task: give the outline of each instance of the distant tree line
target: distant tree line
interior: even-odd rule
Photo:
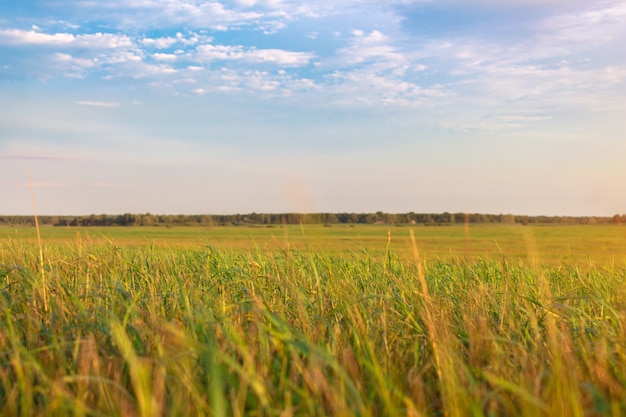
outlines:
[[[626,214],[609,217],[535,216],[504,214],[452,213],[445,212],[437,214],[429,213],[386,213],[379,211],[375,213],[261,213],[221,215],[158,215],[149,213],[141,214],[126,213],[117,215],[99,214],[72,216],[48,215],[38,216],[39,225],[47,225],[72,227],[105,226],[221,226],[307,224],[324,224],[330,226],[334,224],[392,224],[396,225],[415,224],[422,224],[426,226],[436,226],[468,223],[541,224],[595,224],[626,223]],[[0,215],[0,225],[35,225],[33,216]]]

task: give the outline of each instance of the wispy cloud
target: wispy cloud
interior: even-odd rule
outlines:
[[[588,8],[576,12],[572,12],[558,15],[545,19],[542,26],[543,29],[561,34],[566,35],[568,39],[577,39],[580,35],[588,38],[591,34],[588,32],[578,34],[578,30],[584,27],[593,31],[601,30],[608,25],[619,25],[626,21],[626,3],[620,1],[618,2],[599,2]]]
[[[69,33],[47,33],[31,30],[27,31],[18,29],[0,29],[0,43],[15,45],[46,45],[60,47],[75,47],[104,49],[128,47],[132,45],[131,39],[127,36],[107,33],[81,34],[76,35]]]
[[[98,9],[104,14],[108,15],[110,20],[119,27],[167,27],[184,25],[188,27],[203,28],[210,28],[216,30],[226,30],[233,27],[237,27],[268,18],[265,14],[239,7],[230,7],[218,1],[204,2],[193,0],[134,0],[128,1],[113,0],[105,2],[85,1],[76,1],[76,6],[91,13]]]
[[[350,66],[364,64],[375,64],[387,68],[402,69],[407,62],[406,57],[393,44],[393,40],[376,29],[368,33],[362,30],[352,30],[353,37],[348,46],[337,50],[336,55],[339,66]]]
[[[303,52],[295,52],[277,49],[267,49],[245,48],[241,46],[214,45],[208,44],[199,46],[190,58],[199,62],[222,61],[244,61],[249,63],[258,64],[267,63],[282,66],[300,66],[308,64],[314,57],[313,53]]]
[[[111,108],[120,107],[122,103],[116,102],[94,101],[77,101],[77,104],[84,106],[99,107]]]
[[[150,37],[143,37],[137,42],[147,48],[163,49],[167,49],[175,46],[180,47],[180,46],[184,47],[194,45],[201,43],[208,43],[212,42],[214,38],[205,34],[194,32],[186,34],[179,32],[177,32],[175,36],[168,36],[152,38]]]

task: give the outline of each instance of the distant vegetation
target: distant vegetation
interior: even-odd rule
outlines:
[[[440,225],[470,223],[537,224],[593,224],[626,223],[626,214],[607,217],[535,216],[506,214],[450,213],[445,212],[440,214],[424,213],[385,213],[380,211],[375,213],[276,213],[266,214],[260,213],[221,215],[202,214],[198,215],[158,215],[149,213],[141,214],[132,214],[128,213],[116,215],[100,214],[73,216],[39,216],[39,223],[43,225],[66,226],[211,226],[258,225],[309,224],[409,224]],[[0,217],[0,225],[34,225],[33,216],[21,216],[5,215]]]

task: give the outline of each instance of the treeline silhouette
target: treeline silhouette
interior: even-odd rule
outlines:
[[[65,227],[112,226],[224,226],[310,224],[323,224],[329,226],[336,224],[422,224],[428,226],[437,226],[468,223],[541,224],[595,224],[626,223],[626,215],[617,214],[611,217],[581,216],[536,216],[505,214],[451,213],[385,213],[380,211],[375,213],[260,213],[219,215],[202,214],[198,215],[179,215],[135,214],[127,213],[118,215],[98,214],[72,216],[50,215],[38,216],[39,224]],[[34,216],[0,215],[0,225],[35,225]]]

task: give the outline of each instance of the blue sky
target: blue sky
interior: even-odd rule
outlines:
[[[626,0],[492,0],[357,0],[308,2],[292,0],[108,0],[5,0],[0,3],[0,214],[30,214],[32,210],[27,172],[31,169],[38,211],[43,214],[140,213],[231,213],[308,211],[465,212],[564,215],[610,215],[626,212],[626,53]]]

